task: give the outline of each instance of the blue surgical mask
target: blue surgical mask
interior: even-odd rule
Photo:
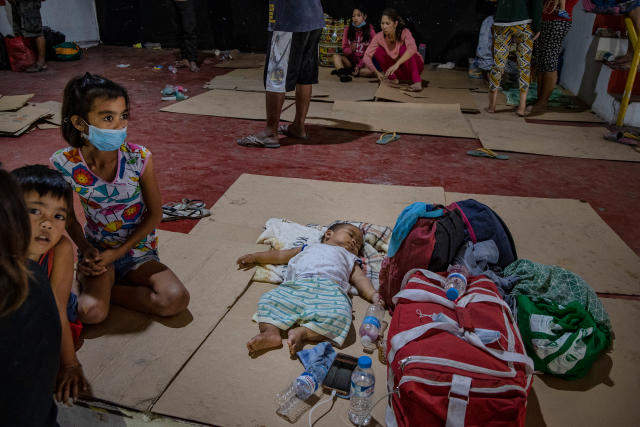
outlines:
[[[89,135],[83,133],[82,136],[86,139],[97,149],[101,151],[112,151],[116,150],[124,143],[126,136],[127,128],[117,129],[102,129],[88,124],[89,128]]]
[[[355,26],[357,25],[352,25],[356,28],[361,28],[365,26],[366,25],[366,21],[362,20],[364,21],[359,25]]]

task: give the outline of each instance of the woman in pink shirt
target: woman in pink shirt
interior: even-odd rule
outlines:
[[[337,74],[342,82],[347,82],[352,80],[350,73],[354,76],[359,76],[368,77],[373,76],[373,71],[366,67],[363,60],[365,52],[371,41],[376,35],[375,31],[372,25],[366,23],[367,14],[362,7],[358,7],[353,10],[351,25],[345,28],[342,40],[342,55],[334,54],[333,59],[336,70],[331,74]]]
[[[365,53],[364,62],[367,67],[375,72],[378,78],[382,81],[386,80],[396,83],[400,80],[410,80],[414,83],[408,89],[414,91],[422,90],[421,72],[424,68],[424,62],[417,49],[416,43],[409,29],[406,28],[402,19],[394,9],[387,9],[382,12],[381,23],[382,31],[373,38]],[[374,59],[379,67],[373,64]]]

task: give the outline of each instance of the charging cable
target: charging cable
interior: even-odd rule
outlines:
[[[336,394],[336,390],[332,390],[331,396],[329,398],[319,402],[314,405],[311,409],[309,413],[308,418],[309,427],[312,427],[312,414],[314,410],[315,409],[319,406],[323,404],[331,401],[335,398]]]
[[[321,405],[331,401],[336,397],[336,390],[332,390],[331,396],[328,398],[315,404],[310,410],[308,418],[309,427],[313,427],[312,418],[312,414],[314,410]],[[378,399],[372,406],[364,418],[366,419],[372,412],[377,405],[379,403],[390,395],[400,392],[397,389],[393,391],[386,394]],[[344,399],[349,399],[350,396],[346,397],[338,396]],[[363,426],[361,422],[358,426],[359,427]]]

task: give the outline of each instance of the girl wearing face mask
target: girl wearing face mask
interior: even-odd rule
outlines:
[[[129,110],[129,96],[122,86],[102,77],[87,73],[71,80],[64,89],[62,111],[62,135],[71,146],[54,153],[50,160],[53,167],[62,173],[80,199],[86,218],[86,224],[83,230],[74,215],[70,215],[65,228],[80,250],[76,276],[82,286],[78,301],[78,318],[84,323],[99,323],[107,317],[111,302],[135,310],[161,316],[171,316],[185,310],[189,301],[189,294],[179,278],[158,259],[156,229],[162,218],[161,199],[151,154],[147,148],[130,143],[126,139]]]
[[[394,9],[389,8],[383,11],[381,19],[381,27],[382,31],[373,38],[365,53],[364,62],[369,69],[376,70],[376,74],[381,82],[388,81],[396,84],[401,80],[407,80],[413,82],[409,87],[409,91],[422,91],[421,74],[424,68],[424,62],[417,49],[416,43],[409,29],[405,27],[404,22]],[[373,65],[375,60],[377,64]]]
[[[363,8],[360,6],[353,10],[351,24],[345,29],[342,41],[342,55],[337,54],[333,55],[333,61],[336,68],[331,74],[337,74],[342,82],[347,82],[352,80],[351,75],[367,77],[373,76],[373,71],[366,67],[363,60],[364,54],[371,40],[376,35],[373,25],[366,23],[367,15]]]

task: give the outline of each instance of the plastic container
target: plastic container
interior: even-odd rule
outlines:
[[[445,281],[443,286],[445,290],[447,298],[453,302],[466,292],[467,282],[469,275],[467,268],[464,265],[456,264],[449,266],[447,279]]]
[[[371,419],[372,399],[375,386],[375,377],[371,367],[372,360],[367,356],[363,356],[358,359],[358,365],[354,371],[351,378],[351,389],[350,406],[348,411],[348,415],[351,422],[356,425],[368,425]]]
[[[285,389],[276,395],[277,413],[291,422],[295,423],[305,411],[309,409],[311,405],[305,402],[315,391],[319,386],[313,374],[305,372],[298,377]]]
[[[422,43],[420,43],[418,49],[418,51],[421,57],[422,57],[423,63],[426,61],[426,44]]]
[[[368,308],[359,330],[360,339],[365,351],[369,352],[373,352],[377,346],[376,342],[378,338],[382,322],[384,318],[384,308],[377,304],[371,304]]]

